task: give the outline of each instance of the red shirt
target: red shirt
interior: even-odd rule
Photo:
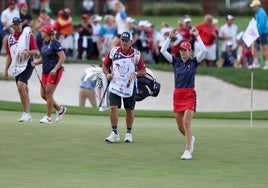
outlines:
[[[213,25],[208,25],[204,23],[203,23],[196,25],[197,30],[198,28],[199,34],[205,46],[210,46],[215,43],[216,35],[216,27]]]
[[[190,41],[191,36],[190,32],[190,28],[188,27],[184,27],[182,28],[181,28],[178,30],[179,32],[183,37],[186,41]]]

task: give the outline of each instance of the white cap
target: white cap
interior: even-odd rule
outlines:
[[[191,18],[189,17],[184,18],[183,20],[185,23],[190,22],[191,22]]]
[[[226,16],[226,19],[229,20],[233,20],[235,18],[233,16],[229,14],[229,15]]]
[[[144,20],[140,20],[142,21],[139,21],[138,25],[141,26],[147,27],[151,27],[152,23],[148,22],[150,21]]]
[[[91,16],[91,20],[94,22],[97,21],[101,21],[102,20],[102,16],[100,16],[97,14]]]
[[[232,46],[233,44],[233,42],[231,41],[227,41],[226,44],[226,46]]]

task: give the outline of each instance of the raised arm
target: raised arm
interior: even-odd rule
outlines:
[[[166,39],[162,45],[161,49],[160,50],[160,51],[165,58],[171,63],[172,63],[172,56],[167,50],[170,44],[171,39],[177,34],[177,28],[174,28],[169,34],[168,38]]]
[[[192,29],[192,32],[196,38],[197,45],[200,47],[198,49],[200,50],[196,56],[197,61],[199,64],[202,60],[206,59],[206,57],[207,51],[205,46],[200,36],[199,37],[199,33],[198,31],[194,26]]]

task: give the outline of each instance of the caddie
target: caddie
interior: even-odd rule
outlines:
[[[23,108],[23,112],[21,118],[18,119],[19,122],[31,122],[32,120],[30,113],[30,101],[29,94],[28,81],[30,78],[34,69],[31,64],[31,61],[33,61],[33,56],[39,54],[38,48],[34,36],[30,27],[25,27],[22,31],[22,19],[18,17],[14,17],[11,24],[13,29],[14,29],[14,33],[9,35],[7,40],[6,47],[6,55],[7,53],[6,62],[6,66],[4,72],[4,77],[7,81],[8,77],[8,70],[11,66],[11,72],[13,76],[15,76],[16,83],[20,98],[21,103]]]
[[[141,56],[139,51],[132,47],[132,34],[129,32],[123,32],[120,37],[120,46],[116,46],[112,48],[105,58],[102,67],[103,71],[107,77],[110,82],[109,87],[110,114],[110,121],[112,129],[111,133],[105,140],[108,142],[117,142],[121,139],[117,130],[119,117],[118,116],[118,108],[120,108],[122,99],[126,113],[126,128],[127,128],[124,140],[126,142],[132,142],[132,128],[134,119],[134,115],[136,88],[136,76],[142,76],[146,74],[146,67],[144,61]]]

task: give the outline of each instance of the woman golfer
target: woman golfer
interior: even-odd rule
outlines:
[[[31,64],[34,66],[42,63],[42,81],[43,87],[41,87],[41,97],[46,101],[47,105],[46,104],[47,111],[45,116],[41,120],[40,118],[40,123],[52,123],[51,115],[53,107],[56,109],[56,122],[60,121],[63,117],[66,111],[66,107],[61,106],[55,101],[53,96],[57,86],[61,78],[64,69],[62,65],[66,58],[64,53],[63,48],[59,41],[55,39],[55,34],[53,26],[49,25],[44,25],[40,30],[43,39],[44,39],[41,50],[41,57],[34,63]]]
[[[167,50],[170,44],[171,39],[176,36],[177,32],[177,27],[169,33],[169,36],[163,44],[161,50],[161,52],[166,59],[173,65],[174,69],[174,73],[175,87],[173,95],[173,108],[175,115],[176,120],[179,131],[184,135],[185,139],[185,150],[181,158],[186,160],[191,159],[194,148],[195,137],[192,135],[191,124],[192,119],[196,109],[196,93],[194,88],[195,84],[195,77],[198,64],[204,59],[206,58],[206,49],[202,41],[196,28],[192,28],[192,34],[196,37],[196,41],[199,46],[199,51],[196,57],[191,58],[192,52],[192,48],[190,42],[182,42],[179,47],[180,58],[178,58],[171,55]]]

